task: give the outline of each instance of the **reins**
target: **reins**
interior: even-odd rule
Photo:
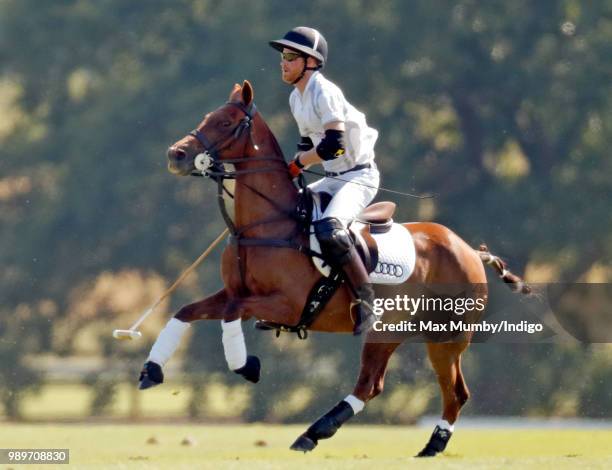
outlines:
[[[362,183],[357,182],[348,180],[335,176],[315,171],[313,170],[305,169],[301,171],[311,174],[332,179],[370,188],[380,191],[418,199],[424,199],[433,198],[436,196],[431,194],[425,195],[417,195],[409,193],[389,189],[382,187],[376,187]]]
[[[276,201],[250,185],[237,180],[237,176],[241,175],[279,171],[287,172],[286,163],[282,159],[273,156],[241,157],[221,160],[218,153],[227,148],[234,142],[240,138],[245,129],[248,134],[249,139],[244,146],[243,155],[246,155],[246,149],[250,142],[254,149],[259,149],[252,139],[251,128],[256,109],[253,103],[246,107],[240,103],[230,102],[228,104],[238,107],[245,115],[227,138],[218,143],[212,144],[198,128],[189,133],[197,139],[203,148],[206,156],[210,158],[210,166],[200,171],[191,173],[195,176],[207,176],[217,182],[217,200],[221,214],[230,232],[230,243],[236,245],[237,259],[241,280],[241,289],[245,290],[245,269],[244,262],[240,254],[240,246],[246,247],[250,246],[290,248],[312,256],[321,256],[309,248],[295,241],[296,237],[300,231],[300,227],[305,221],[299,212],[294,208],[289,210],[283,207]],[[224,185],[225,179],[232,179],[266,201],[280,214],[251,223],[241,227],[237,227],[228,212],[225,201],[224,194],[234,197]],[[245,232],[259,226],[281,221],[289,219],[295,222],[295,228],[289,237],[285,239],[257,238],[246,237]],[[272,161],[282,163],[282,166],[277,165],[260,168],[226,170],[224,164],[236,164],[250,162],[263,162]]]

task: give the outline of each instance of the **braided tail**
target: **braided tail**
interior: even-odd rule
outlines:
[[[481,244],[479,248],[478,253],[483,263],[487,264],[493,267],[503,281],[509,285],[510,289],[514,292],[525,294],[530,294],[532,291],[531,287],[523,281],[524,280],[507,269],[507,264],[502,259],[495,255],[493,255],[485,244]]]

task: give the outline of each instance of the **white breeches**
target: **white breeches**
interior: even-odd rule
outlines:
[[[379,172],[374,165],[374,167],[346,173],[336,177],[325,177],[309,185],[310,190],[317,192],[324,192],[332,195],[331,201],[320,218],[333,217],[337,218],[342,221],[345,226],[351,220],[357,217],[361,212],[374,198],[377,192],[380,180]]]

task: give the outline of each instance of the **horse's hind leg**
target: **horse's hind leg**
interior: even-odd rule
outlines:
[[[292,450],[307,452],[313,450],[321,439],[326,439],[332,437],[342,425],[356,414],[361,411],[367,402],[382,392],[384,383],[384,378],[389,358],[400,343],[366,343],[362,351],[361,368],[359,378],[352,395],[339,402],[336,406],[310,426],[307,431],[298,438],[291,447]]]
[[[443,414],[427,444],[417,456],[422,457],[431,457],[444,450],[453,432],[453,425],[457,418],[462,407],[469,398],[469,391],[466,385],[461,369],[461,354],[466,347],[468,343],[428,343],[428,354],[438,380],[441,389],[443,401]]]
[[[207,319],[222,319],[228,299],[227,292],[223,289],[200,301],[182,307],[173,318],[171,318],[159,334],[144,365],[139,378],[139,389],[144,390],[163,383],[164,378],[162,368],[178,347],[183,336],[193,321]]]
[[[461,358],[460,354],[456,361],[457,375],[457,379],[455,389],[456,395],[462,407],[466,403],[470,396],[470,393],[464,378],[461,367]]]

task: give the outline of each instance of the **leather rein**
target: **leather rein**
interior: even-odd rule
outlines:
[[[295,249],[310,256],[321,256],[309,248],[295,241],[297,235],[307,219],[307,215],[304,210],[299,209],[305,205],[299,203],[294,210],[286,210],[277,202],[251,186],[237,180],[237,176],[245,174],[279,171],[288,172],[285,162],[277,157],[270,156],[252,157],[243,157],[221,160],[219,153],[241,138],[243,132],[247,131],[248,139],[245,143],[243,155],[247,154],[246,149],[249,143],[257,150],[258,146],[252,141],[252,122],[257,110],[253,102],[247,106],[237,102],[229,102],[225,104],[234,106],[243,112],[244,116],[226,139],[213,143],[197,128],[188,134],[195,137],[203,148],[205,158],[209,158],[210,165],[203,170],[191,172],[193,176],[207,176],[217,182],[217,200],[221,214],[230,232],[230,243],[236,245],[237,260],[241,279],[241,290],[246,290],[244,261],[240,254],[240,247],[254,246],[288,248]],[[228,179],[233,179],[272,205],[281,214],[240,227],[236,227],[227,210],[225,199],[223,193],[227,193],[230,197],[234,197],[223,183]],[[258,226],[288,219],[296,221],[296,227],[292,234],[286,239],[280,239],[245,237],[245,232]],[[246,169],[229,171],[224,168],[224,163],[233,163],[255,162],[267,161],[282,162],[283,166],[276,165],[262,168]],[[299,185],[304,186],[303,177]],[[305,191],[303,191],[301,197],[305,197]]]

